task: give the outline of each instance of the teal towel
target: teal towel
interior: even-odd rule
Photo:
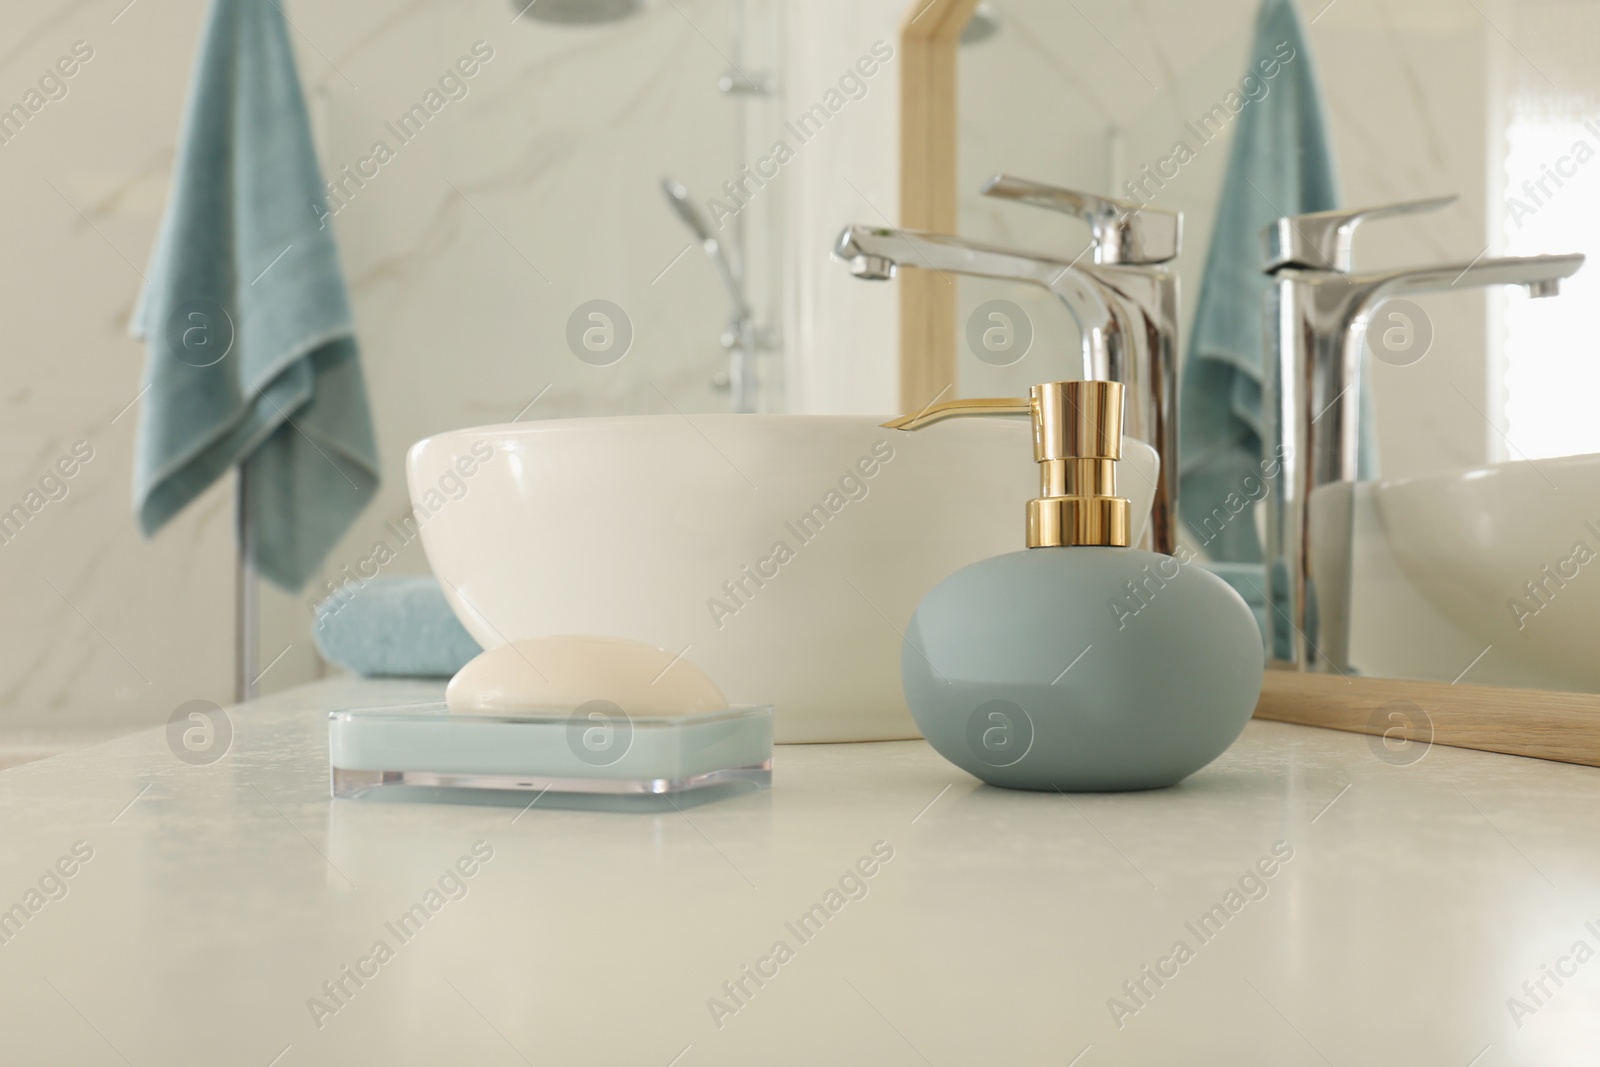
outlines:
[[[318,648],[327,661],[361,676],[450,677],[482,650],[453,614],[437,581],[430,577],[394,577],[369,580],[358,587],[348,586],[318,605],[314,636]]]
[[[1254,615],[1261,631],[1264,645],[1267,637],[1267,613],[1264,566],[1259,563],[1206,562],[1199,564],[1224,580],[1244,599]]]
[[[148,343],[134,473],[134,502],[142,531],[150,536],[236,464],[245,468],[254,565],[262,576],[288,590],[301,588],[378,488],[377,453],[345,287],[325,209],[322,184],[283,14],[272,0],[213,0],[197,59],[169,203],[132,330]]]
[[[1270,280],[1262,271],[1261,230],[1281,216],[1335,208],[1338,201],[1335,167],[1311,52],[1302,23],[1291,0],[1265,0],[1257,16],[1248,72],[1267,87],[1266,95],[1244,105],[1238,118],[1200,292],[1180,397],[1180,506],[1183,519],[1213,560],[1259,562],[1263,551],[1248,512],[1234,522],[1203,524],[1231,494],[1255,497],[1262,472],[1262,367],[1267,336],[1264,309]],[[1364,378],[1360,399],[1362,477],[1372,477],[1375,466],[1369,391]],[[1275,76],[1262,76],[1275,63]]]

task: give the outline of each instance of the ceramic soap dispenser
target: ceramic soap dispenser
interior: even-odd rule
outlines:
[[[911,431],[957,415],[1029,414],[1033,420],[1034,456],[1041,470],[1041,496],[1027,503],[1026,549],[974,563],[946,578],[923,599],[912,618],[902,650],[902,684],[912,715],[929,742],[944,757],[993,786],[1048,791],[1125,791],[1171,786],[1212,761],[1236,739],[1252,715],[1263,682],[1263,649],[1258,626],[1247,604],[1226,582],[1191,562],[1191,552],[1166,555],[1130,548],[1130,504],[1115,492],[1123,409],[1123,384],[1105,381],[1070,381],[1033,386],[1029,400],[986,399],[949,402],[885,425]]]

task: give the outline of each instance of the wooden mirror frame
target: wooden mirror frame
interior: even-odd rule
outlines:
[[[980,0],[913,0],[901,27],[900,223],[903,228],[954,234],[958,226],[957,154],[959,137],[958,56],[960,36]],[[956,387],[956,295],[954,282],[935,271],[909,270],[898,275],[900,309],[899,398],[901,412],[915,412]]]
[[[1600,767],[1600,694],[1450,684],[1408,680],[1267,670],[1255,718]],[[955,234],[959,227],[957,186],[959,139],[958,56],[961,35],[979,0],[912,0],[901,24],[900,225],[904,228]],[[955,281],[934,271],[911,270],[899,273],[899,400],[902,413],[914,412],[955,391],[957,376]]]

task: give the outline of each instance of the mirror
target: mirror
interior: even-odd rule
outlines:
[[[1600,264],[1590,263],[1556,286],[1483,286],[1481,266],[1495,258],[1600,252],[1600,125],[1591,109],[1600,83],[1580,44],[1600,33],[1600,9],[1576,3],[1410,4],[1400,8],[1321,1],[1296,6],[1306,49],[1283,44],[1273,70],[1256,69],[1258,0],[1192,5],[1170,0],[1062,5],[1046,0],[922,0],[908,9],[904,45],[932,53],[905,109],[903,223],[1069,262],[1095,262],[1083,221],[979,193],[998,172],[1127,201],[1145,211],[1182,212],[1180,344],[1186,371],[1211,250],[1227,198],[1266,198],[1229,175],[1237,132],[1251,119],[1271,126],[1264,150],[1286,167],[1310,168],[1301,88],[1315,86],[1331,152],[1338,208],[1457,195],[1449,207],[1368,223],[1355,231],[1353,270],[1359,274],[1450,264],[1474,267],[1433,290],[1373,301],[1360,354],[1366,391],[1360,426],[1376,453],[1376,471],[1317,492],[1309,512],[1313,612],[1331,675],[1600,694],[1600,674],[1589,651],[1600,616],[1600,423],[1591,412],[1600,377],[1586,312],[1600,293]],[[1061,302],[1041,287],[971,276],[945,287],[908,272],[902,282],[902,404],[912,410],[948,379],[959,396],[1014,395],[1034,382],[1081,376],[1079,325]],[[1201,559],[1249,559],[1226,549],[1267,539],[1267,507],[1252,485],[1238,485],[1238,503],[1184,501],[1182,530]],[[1301,418],[1359,424],[1332,387]],[[1259,566],[1224,574],[1237,586],[1265,580]],[[1254,536],[1217,538],[1217,525],[1235,519]],[[1233,401],[1221,393],[1203,400],[1223,409]]]

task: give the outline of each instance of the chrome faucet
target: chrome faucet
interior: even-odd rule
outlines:
[[[1126,414],[1126,433],[1150,443],[1161,459],[1151,518],[1150,545],[1157,551],[1171,554],[1176,548],[1178,475],[1177,382],[1178,278],[1168,264],[1179,254],[1182,215],[997,174],[981,187],[986,195],[1060,211],[1084,220],[1091,228],[1092,265],[977,243],[955,236],[860,225],[845,228],[834,250],[857,277],[880,280],[892,278],[898,268],[913,268],[1027,282],[1049,289],[1067,308],[1081,326],[1083,378],[1123,382],[1133,396]]]
[[[1317,589],[1311,570],[1312,495],[1323,486],[1357,481],[1362,351],[1372,317],[1386,299],[1403,295],[1498,285],[1522,285],[1535,297],[1556,296],[1561,280],[1574,274],[1585,262],[1582,254],[1477,259],[1473,262],[1352,274],[1352,236],[1361,222],[1441,209],[1457,199],[1451,196],[1345,211],[1331,211],[1281,218],[1264,230],[1264,270],[1275,280],[1267,299],[1269,333],[1263,371],[1264,452],[1282,465],[1268,496],[1266,562],[1270,651],[1288,648],[1288,659],[1274,664],[1306,671],[1342,670],[1347,664],[1351,538],[1350,513],[1329,511],[1319,537],[1343,538],[1321,549],[1324,559],[1343,558],[1329,573],[1340,575],[1341,588]]]

